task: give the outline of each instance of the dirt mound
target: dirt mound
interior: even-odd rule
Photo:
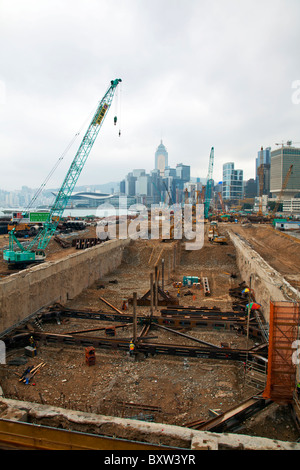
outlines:
[[[300,253],[300,243],[287,235],[276,231],[270,226],[250,226],[245,227],[237,225],[230,229],[235,233],[239,234],[250,243],[254,250],[258,252],[262,257],[267,262],[280,273],[284,275],[299,275]]]

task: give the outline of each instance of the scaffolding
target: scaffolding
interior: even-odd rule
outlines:
[[[291,403],[293,399],[296,383],[296,361],[294,360],[295,348],[295,342],[298,338],[299,321],[300,311],[300,304],[295,302],[282,302],[270,302],[270,309],[269,345],[268,358],[268,370],[266,387],[263,394],[264,398],[269,398],[276,402],[285,403]]]
[[[263,316],[260,311],[255,311],[255,317],[260,329],[262,335],[266,343],[269,341],[269,326],[266,322]]]
[[[267,378],[267,361],[260,362],[253,360],[255,361],[247,361],[245,367],[245,384],[257,390],[261,391],[265,389]]]

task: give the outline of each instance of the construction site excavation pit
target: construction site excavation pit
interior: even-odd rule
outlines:
[[[9,335],[6,364],[1,366],[0,383],[4,398],[106,416],[177,426],[192,429],[206,429],[205,424],[248,400],[260,395],[264,388],[263,382],[247,380],[245,370],[248,361],[267,357],[263,336],[258,325],[247,325],[245,307],[248,297],[243,291],[248,287],[240,276],[235,246],[229,237],[227,245],[211,244],[207,240],[201,250],[186,250],[184,241],[136,240],[124,245],[121,265],[97,280],[79,294],[63,303],[54,303],[40,310],[38,314],[15,328]],[[260,414],[242,417],[228,431],[296,443],[300,435],[288,406],[273,404],[264,406]],[[41,366],[27,384],[21,381],[22,373],[30,366]],[[54,426],[71,429],[73,425],[56,416]],[[95,362],[89,365],[86,358],[87,348],[94,348]],[[23,352],[30,344],[32,335],[37,351],[31,355]],[[132,340],[135,346],[133,353],[129,352]],[[48,416],[47,425],[52,425]]]

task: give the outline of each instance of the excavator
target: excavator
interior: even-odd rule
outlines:
[[[59,191],[52,207],[49,212],[48,217],[42,228],[33,240],[26,247],[21,244],[15,235],[15,227],[9,233],[9,248],[3,251],[3,259],[7,262],[10,267],[24,267],[30,264],[43,262],[46,258],[45,250],[58,226],[68,202],[83,168],[89,155],[93,145],[100,130],[110,107],[117,87],[122,80],[116,79],[110,82],[110,86],[102,99],[99,103],[88,128],[85,134]]]
[[[209,242],[216,243],[214,244],[227,245],[228,243],[228,239],[223,235],[221,235],[219,234],[218,225],[216,221],[211,221],[208,230],[208,238]]]

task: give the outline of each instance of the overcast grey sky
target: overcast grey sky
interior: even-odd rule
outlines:
[[[122,78],[122,86],[111,108],[77,184],[98,184],[121,180],[133,168],[154,169],[154,153],[162,138],[168,151],[170,167],[180,162],[191,165],[192,176],[206,178],[211,146],[215,148],[214,180],[222,180],[222,164],[232,160],[237,168],[244,169],[244,179],[254,178],[255,158],[261,146],[276,148],[275,143],[290,140],[300,142],[300,100],[293,100],[295,82],[300,81],[300,27],[300,0],[13,0],[0,0],[0,189],[11,190],[26,185],[36,188],[40,186],[76,133],[86,123],[80,135],[49,183],[52,188],[60,185],[81,141],[92,113],[108,88],[111,79]],[[112,122],[117,106],[120,110],[121,138]]]

